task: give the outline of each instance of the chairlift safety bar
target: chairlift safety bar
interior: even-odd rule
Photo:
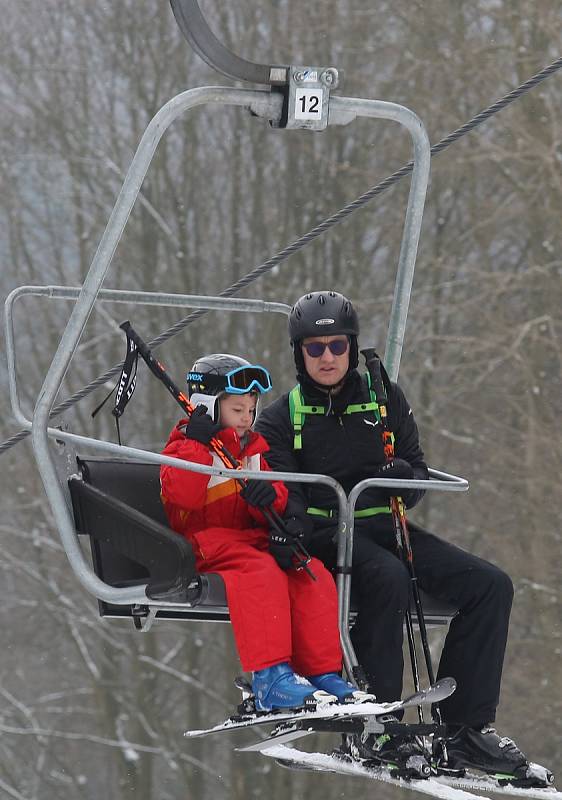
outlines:
[[[133,303],[139,305],[163,306],[261,313],[281,313],[287,315],[292,307],[286,304],[255,299],[234,298],[135,291],[102,289],[98,294],[98,300],[117,303]],[[17,372],[16,349],[14,330],[14,311],[15,303],[24,296],[42,296],[51,299],[75,299],[80,295],[81,287],[47,286],[22,286],[14,289],[5,300],[5,331],[9,386],[12,409],[17,422],[27,429],[31,429],[31,421],[26,418],[21,409],[17,385]]]

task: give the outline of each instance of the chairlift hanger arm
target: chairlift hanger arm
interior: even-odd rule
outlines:
[[[268,119],[273,127],[296,129],[324,130],[328,126],[330,92],[338,87],[340,80],[338,70],[332,67],[290,65],[286,66],[259,64],[240,58],[223,45],[211,31],[199,7],[199,0],[170,0],[171,7],[181,32],[194,50],[207,64],[228,77],[268,86],[283,93],[283,104],[279,113]]]
[[[239,57],[221,43],[213,33],[200,10],[198,0],[170,0],[171,7],[180,30],[193,49],[207,64],[228,77],[264,85],[284,85],[288,84],[289,70],[287,66],[270,65],[251,62]]]

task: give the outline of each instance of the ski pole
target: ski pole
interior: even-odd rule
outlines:
[[[390,505],[395,533],[398,553],[408,570],[423,650],[430,684],[433,685],[435,681],[420,593],[414,566],[413,555],[403,501],[399,494],[390,497]],[[364,356],[381,419],[382,439],[385,458],[387,463],[394,459],[394,438],[389,426],[388,415],[388,398],[382,377],[380,360],[373,348],[367,348],[360,351]],[[406,612],[406,625],[415,689],[419,692],[419,675],[415,642],[411,612],[409,607]],[[433,715],[437,723],[442,724],[439,706],[435,705]],[[418,711],[420,722],[423,722],[423,711],[420,705]]]
[[[173,381],[162,364],[155,358],[145,342],[133,328],[128,320],[119,326],[126,334],[128,341],[132,342],[150,370],[164,385],[189,418],[195,409],[187,396]],[[308,565],[312,558],[300,540],[291,536],[292,541],[291,548],[294,556],[297,560],[294,567],[298,570],[303,568],[312,579],[316,581],[316,577]],[[210,446],[227,468],[237,470],[242,469],[242,465],[228,450],[222,441],[217,437],[213,437],[210,441]],[[261,510],[268,523],[280,533],[287,535],[283,520],[276,510],[270,507],[265,507]],[[244,488],[247,483],[247,479],[237,478],[237,482]]]

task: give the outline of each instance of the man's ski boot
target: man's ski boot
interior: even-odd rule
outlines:
[[[407,779],[424,779],[429,777],[431,773],[429,754],[417,738],[410,734],[362,734],[345,735],[341,750],[335,752],[334,756],[360,762],[367,767],[382,767],[387,769],[391,777]],[[389,718],[384,721],[396,721]]]
[[[338,673],[325,673],[312,676],[307,676],[308,681],[317,688],[337,697],[338,703],[356,703],[375,702],[377,697],[373,694],[360,690],[344,679]]]
[[[329,704],[337,702],[337,696],[316,688],[305,678],[295,673],[288,663],[282,663],[253,673],[252,687],[255,698],[255,706],[257,711],[265,711],[308,708],[314,710],[320,704]]]
[[[478,729],[460,725],[444,742],[446,755],[439,753],[436,761],[437,771],[444,775],[474,770],[486,773],[494,778],[499,785],[509,785],[522,788],[542,788],[552,786],[554,779],[553,774],[541,765],[530,763],[525,755],[510,738],[499,736],[494,728],[487,726]]]

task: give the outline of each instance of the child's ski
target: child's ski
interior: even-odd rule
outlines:
[[[277,725],[284,723],[302,722],[306,723],[315,720],[333,720],[334,722],[354,718],[376,718],[394,714],[408,707],[438,703],[452,694],[457,686],[453,678],[443,678],[427,689],[417,692],[403,700],[390,703],[376,703],[326,704],[310,710],[300,710],[269,712],[259,712],[234,715],[225,721],[210,728],[198,730],[186,731],[184,735],[189,738],[200,737],[215,733],[229,731],[266,724]]]

